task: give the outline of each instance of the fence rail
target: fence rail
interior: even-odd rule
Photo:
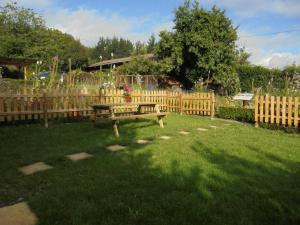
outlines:
[[[255,96],[255,121],[257,126],[260,123],[264,123],[275,124],[285,126],[298,128],[300,120],[299,112],[300,112],[299,108],[300,106],[298,97],[294,97],[264,96]]]
[[[101,90],[97,93],[85,94],[78,92],[65,92],[63,91],[50,93],[0,94],[0,122],[7,122],[27,120],[44,120],[46,127],[48,119],[63,118],[89,117],[92,111],[90,105],[98,103],[125,103],[124,97],[124,91],[115,89],[111,90]],[[161,111],[175,112],[183,114],[210,116],[214,116],[214,93],[181,93],[162,90],[150,91],[146,91],[133,91],[131,94],[132,102],[150,102],[159,103]],[[128,109],[128,105],[124,104],[124,108]],[[116,110],[122,110],[121,106]]]

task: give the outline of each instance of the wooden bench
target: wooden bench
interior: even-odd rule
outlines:
[[[119,121],[120,120],[131,119],[135,119],[147,117],[156,116],[158,119],[159,124],[162,129],[164,127],[163,120],[163,118],[168,114],[165,112],[160,112],[159,105],[156,103],[131,103],[127,104],[121,103],[114,103],[112,104],[95,104],[91,106],[94,110],[94,117],[95,123],[98,118],[99,118],[112,121],[113,129],[116,136],[117,137],[119,137],[119,133],[117,125]],[[138,111],[127,111],[115,112],[116,109],[120,109],[119,106],[124,106],[124,108],[136,107]],[[148,107],[152,108],[154,112],[144,112],[143,109],[144,107]]]

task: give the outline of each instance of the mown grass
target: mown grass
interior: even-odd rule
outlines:
[[[17,201],[27,201],[39,220],[39,224],[47,225],[62,224],[90,225],[139,224],[155,225],[216,224],[255,224],[259,225],[282,224],[300,224],[300,134],[288,134],[281,131],[273,131],[244,124],[193,116],[170,115],[166,120],[166,128],[161,130],[154,121],[146,120],[122,122],[120,126],[121,138],[115,139],[109,123],[94,128],[90,122],[84,122],[68,124],[51,124],[48,130],[37,124],[26,126],[9,126],[0,128],[0,205],[12,204]],[[55,167],[54,169],[28,176],[21,175],[17,168],[38,161],[43,161]],[[83,151],[93,154],[95,157],[73,163],[63,156]],[[113,153],[106,150],[105,146],[116,143],[128,146],[123,152]],[[145,145],[134,144],[140,138],[153,140],[151,144]],[[159,139],[159,135],[169,135],[173,138],[168,141]],[[182,130],[190,131],[190,135],[184,136],[177,133]],[[208,128],[207,132],[195,131],[197,127]],[[217,129],[208,127],[215,124]]]

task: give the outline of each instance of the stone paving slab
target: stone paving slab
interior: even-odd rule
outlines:
[[[19,169],[22,173],[26,175],[30,175],[38,172],[43,171],[50,169],[54,168],[53,167],[43,162],[38,162],[36,163],[22,167],[19,168]]]
[[[179,134],[186,135],[190,134],[190,132],[182,131],[180,131]]]
[[[208,129],[204,128],[197,128],[198,131],[208,131]]]
[[[14,205],[4,207],[0,208],[0,225],[34,225],[36,224],[38,220],[36,216],[31,210],[29,206],[25,202],[21,202]]]
[[[112,145],[110,146],[105,147],[110,151],[115,152],[117,152],[123,150],[127,147],[126,146],[118,145]]]
[[[75,162],[81,160],[92,157],[94,156],[85,152],[82,152],[80,153],[68,155],[66,157]]]
[[[151,142],[152,141],[140,139],[139,140],[138,139],[136,143],[139,144],[147,144]]]
[[[164,140],[168,140],[172,138],[169,136],[160,136],[160,139]]]

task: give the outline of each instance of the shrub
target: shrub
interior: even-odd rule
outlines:
[[[245,108],[237,107],[219,107],[216,113],[216,116],[220,118],[229,119],[240,121],[253,123],[255,122],[254,115],[254,109]]]

